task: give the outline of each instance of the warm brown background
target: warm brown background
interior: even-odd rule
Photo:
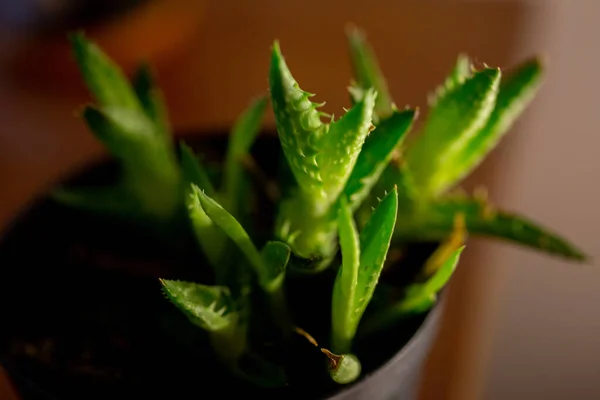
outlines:
[[[121,20],[95,32],[124,63],[129,56],[144,53],[154,55],[159,66],[159,80],[167,99],[173,124],[177,131],[200,135],[208,129],[228,126],[252,97],[266,91],[269,48],[274,38],[279,39],[289,65],[304,89],[318,94],[317,100],[327,100],[326,111],[339,114],[348,101],[346,89],[350,76],[343,29],[348,22],[354,22],[365,29],[378,54],[397,104],[419,106],[425,111],[426,94],[442,81],[459,52],[466,52],[480,62],[506,67],[515,62],[535,10],[522,2],[396,1],[365,2],[278,1],[272,0],[191,2],[180,0],[170,2],[162,1],[128,20]],[[79,86],[79,76],[69,76],[69,67],[59,50],[34,57],[29,47],[16,72],[8,64],[23,41],[13,33],[3,32],[0,43],[4,68],[0,80],[0,184],[4,191],[0,199],[0,223],[5,224],[26,201],[68,172],[103,154],[102,149],[73,113],[87,98]],[[423,399],[479,399],[483,384],[487,337],[476,327],[493,304],[481,299],[493,299],[499,287],[488,284],[496,272],[487,267],[487,259],[477,245],[471,247],[450,288],[444,325],[430,362],[424,384]],[[498,175],[490,168],[500,159],[505,159],[510,138],[470,181],[485,181],[493,188]],[[138,27],[143,34],[131,35],[132,27]],[[4,392],[0,383],[0,399],[9,398]]]

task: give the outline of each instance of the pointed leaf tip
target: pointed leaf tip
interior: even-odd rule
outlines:
[[[427,291],[432,296],[434,296],[446,286],[457,267],[462,253],[466,246],[464,245],[458,248],[451,254],[449,256],[433,276],[423,285],[426,293]]]
[[[365,142],[372,128],[372,121],[376,96],[375,88],[365,90],[361,100],[357,103],[341,118],[330,125],[329,130],[321,142],[321,151],[316,160],[320,166],[321,178],[324,193],[329,205],[338,199],[340,194],[346,185],[355,167]]]
[[[454,155],[453,161],[449,162],[447,188],[455,185],[477,167],[496,146],[533,99],[541,85],[542,67],[537,58],[531,58],[512,69],[502,76],[494,109],[485,125],[474,135],[461,151]]]
[[[205,330],[212,332],[219,331],[228,327],[237,322],[238,315],[235,311],[235,304],[228,288],[223,286],[208,286],[189,282],[174,280],[159,279],[165,294],[170,301],[186,315],[191,322]]]
[[[311,102],[309,93],[301,89],[298,83],[294,78],[277,46],[274,46],[269,73],[269,83],[272,107],[275,118],[278,136],[289,167],[301,189],[305,193],[317,203],[325,201],[326,195],[323,190],[322,175],[316,157],[320,150],[319,142],[327,130],[327,126],[321,120],[320,112],[317,110],[318,104]]]
[[[454,82],[449,90],[443,90],[431,108],[420,135],[414,141],[406,154],[406,160],[414,181],[415,185],[423,196],[435,196],[445,191],[452,179],[454,156],[460,152],[486,123],[490,116],[495,106],[498,93],[501,72],[499,68],[486,68],[475,73],[461,82]]]
[[[280,43],[278,39],[275,39],[273,42],[272,48],[277,51],[281,50],[280,49]]]
[[[70,37],[71,43],[71,49],[79,68],[80,73],[83,77],[88,88],[101,106],[106,107],[122,107],[134,111],[141,111],[141,105],[122,69],[106,54],[102,50],[98,45],[81,33],[75,33]]]

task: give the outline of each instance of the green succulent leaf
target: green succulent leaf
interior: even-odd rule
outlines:
[[[244,174],[242,159],[248,156],[251,147],[260,130],[262,121],[268,102],[268,97],[262,96],[251,103],[247,110],[239,117],[234,126],[230,135],[225,163],[225,169],[223,186],[224,197],[227,201],[227,207],[236,217],[238,207],[237,202],[240,200],[242,192],[241,186],[243,182]]]
[[[358,281],[354,304],[355,308],[357,325],[372,297],[385,261],[395,227],[398,208],[398,198],[397,189],[396,187],[384,197],[373,213],[360,233],[360,268],[358,276]]]
[[[103,107],[117,107],[139,112],[143,111],[141,105],[127,78],[118,66],[94,43],[86,38],[83,33],[77,33],[70,36],[73,52],[81,73],[88,87],[98,102]]]
[[[516,69],[502,79],[500,85],[495,107],[486,124],[468,143],[455,157],[448,165],[452,168],[448,171],[449,177],[447,183],[447,187],[454,185],[476,168],[495,147],[517,119],[531,102],[541,85],[543,70],[540,60],[536,58],[519,65]]]
[[[352,172],[367,136],[372,127],[372,118],[375,93],[372,89],[366,91],[365,96],[357,103],[339,120],[331,123],[328,134],[321,139],[321,151],[317,157],[320,167],[322,180],[327,197],[330,202],[338,198]]]
[[[398,205],[397,192],[395,188],[381,202],[359,235],[354,224],[351,210],[346,200],[342,200],[338,219],[340,243],[342,255],[342,265],[335,282],[332,303],[332,347],[335,352],[346,353],[350,351],[352,341],[359,323],[372,297],[385,261],[394,229]]]
[[[203,208],[194,189],[194,184],[190,183],[185,199],[185,203],[187,207],[189,219],[191,223],[195,236],[203,252],[214,270],[219,284],[226,283],[226,271],[222,267],[221,263],[226,243],[226,237],[222,230],[218,227],[206,213]]]
[[[179,199],[179,173],[172,155],[167,147],[157,141],[153,136],[156,131],[151,121],[142,113],[119,107],[108,107],[102,108],[86,107],[83,112],[83,117],[89,128],[95,135],[121,163],[123,174],[116,187],[75,189],[61,188],[54,193],[54,200],[80,208],[134,218],[143,218],[149,216],[156,216],[160,218],[170,218],[176,210]]]
[[[436,300],[438,292],[447,284],[455,270],[464,247],[463,246],[456,250],[442,263],[440,268],[428,279],[424,283],[412,284],[406,290],[405,297],[396,305],[391,308],[400,316],[412,313],[421,313],[429,310]]]
[[[440,264],[440,266],[436,271],[426,282],[422,284],[422,293],[426,296],[436,295],[447,285],[457,266],[461,255],[465,247],[464,245],[463,245],[450,254],[446,261]]]
[[[224,251],[226,244],[226,236],[220,228],[215,225],[211,219],[205,212],[196,194],[194,187],[197,187],[206,192],[209,196],[215,196],[215,190],[204,166],[200,161],[191,148],[183,142],[180,142],[181,165],[184,179],[186,180],[186,191],[184,199],[190,221],[196,238],[203,252],[216,273],[218,283],[223,284],[227,282],[226,275],[226,270],[222,264]]]
[[[309,100],[310,94],[300,89],[290,72],[281,54],[277,41],[273,48],[270,76],[271,97],[280,140],[285,155],[297,182],[308,199],[314,203],[318,213],[325,213],[340,194],[350,174],[371,127],[374,103],[376,94],[373,89],[366,90],[363,97],[339,120],[326,125],[319,120],[322,114],[317,111],[318,106]]]
[[[346,184],[343,195],[349,199],[352,210],[356,210],[370,193],[377,183],[392,158],[394,151],[398,149],[412,126],[417,112],[413,110],[407,110],[399,112],[394,110],[389,118],[384,119],[368,137],[365,142],[359,155],[353,170]],[[388,188],[392,187],[397,183],[392,183]]]
[[[209,217],[238,247],[243,253],[256,273],[262,288],[269,292],[280,289],[284,271],[288,261],[290,250],[288,246],[283,243],[275,242],[268,242],[263,250],[262,255],[257,249],[248,234],[237,220],[227,211],[213,199],[200,190],[198,187],[194,186],[194,192],[205,212]]]
[[[216,225],[221,228],[226,235],[233,240],[233,241],[245,255],[250,263],[260,277],[265,276],[266,272],[263,263],[262,257],[247,233],[238,221],[227,211],[213,199],[200,189],[194,185],[194,191],[201,205],[205,212]]]
[[[359,235],[353,219],[352,213],[346,200],[342,199],[338,213],[338,222],[339,236],[342,258],[342,264],[335,281],[332,302],[332,350],[337,353],[345,353],[349,351],[355,331],[356,318],[354,305],[357,291],[360,263],[360,246]]]
[[[166,297],[189,318],[191,322],[205,330],[211,332],[215,332],[229,328],[232,324],[236,324],[239,316],[235,309],[235,303],[231,296],[228,288],[220,286],[208,286],[190,282],[168,280],[160,279]]]
[[[153,139],[154,128],[151,122],[143,113],[136,112],[125,108],[107,107],[101,109],[89,106],[83,110],[83,117],[89,128],[96,136],[110,151],[115,156],[126,162],[130,162],[134,168],[141,168],[146,166],[136,167],[132,159],[141,158],[141,147],[145,147],[144,143],[150,143]]]
[[[144,64],[137,69],[133,81],[133,85],[135,92],[141,103],[143,109],[149,119],[154,123],[157,133],[163,135],[166,143],[171,146],[170,128],[166,108],[161,91],[155,86],[153,76],[149,65]]]
[[[410,215],[400,213],[399,217],[404,223],[398,225],[394,237],[402,241],[423,240],[439,240],[447,236],[453,229],[454,219],[457,214],[464,214],[467,231],[471,234],[481,236],[489,236],[507,240],[552,254],[575,260],[583,261],[586,257],[580,250],[563,238],[536,223],[521,216],[498,210],[485,199],[475,199],[459,197],[455,198],[443,198],[424,207],[421,212]]]
[[[322,178],[317,160],[318,148],[318,142],[327,130],[327,125],[321,122],[320,114],[317,110],[318,105],[310,101],[311,94],[302,90],[292,75],[281,53],[278,41],[273,46],[269,78],[271,98],[280,142],[286,158],[297,182],[304,192],[311,196],[321,199],[325,197]]]
[[[460,152],[486,123],[494,108],[501,74],[499,69],[488,68],[475,72],[460,85],[456,86],[438,99],[434,106],[430,111],[422,131],[409,148],[406,154],[406,161],[420,195],[424,197],[435,197],[446,189],[451,179],[448,172],[455,155]]]
[[[265,247],[262,254],[258,251],[247,233],[238,221],[218,203],[195,186],[194,187],[195,193],[206,213],[216,225],[220,227],[225,233],[237,246],[245,256],[257,276],[260,286],[267,295],[274,318],[284,334],[289,334],[291,324],[283,289],[283,283],[285,268],[289,259],[290,248],[283,243],[269,242]]]
[[[379,118],[386,118],[394,111],[392,99],[388,89],[386,80],[381,70],[377,59],[373,50],[367,41],[364,33],[359,29],[355,27],[351,27],[346,31],[354,75],[360,90],[351,92],[355,101],[359,101],[363,95],[359,92],[373,88],[377,93],[377,98],[375,104],[375,111],[378,123]]]
[[[123,191],[134,198],[133,202],[140,212],[131,213],[136,217],[140,215],[154,219],[169,220],[175,215],[180,204],[181,192],[179,170],[166,125],[166,119],[158,91],[153,88],[148,71],[140,70],[136,79],[135,90],[118,66],[92,42],[79,32],[71,36],[72,49],[82,75],[90,91],[99,103],[98,107],[88,107],[84,109],[83,116],[88,126],[96,136],[121,163],[123,168],[123,175],[119,184]],[[92,192],[88,190],[86,195],[71,196],[71,200],[76,197],[83,208],[84,196],[88,197],[90,202],[98,203],[101,199],[94,200],[89,197]],[[58,195],[57,199],[69,197]],[[103,197],[110,196],[99,193]]]
[[[123,166],[123,185],[136,196],[143,213],[156,216],[170,218],[176,210],[179,199],[179,173],[174,155],[162,142],[158,143],[154,136],[155,131],[151,122],[144,114],[122,108],[109,107],[101,109],[87,107],[84,111],[83,116],[90,129],[121,162]]]
[[[237,371],[238,363],[241,357],[246,353],[247,339],[247,324],[245,320],[246,308],[239,306],[234,300],[228,287],[222,286],[210,286],[189,282],[160,279],[163,291],[168,299],[195,325],[208,332],[211,343],[221,361],[234,371]]]

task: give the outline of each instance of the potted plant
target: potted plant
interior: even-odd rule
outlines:
[[[450,75],[431,97],[429,113],[417,135],[405,141],[418,111],[396,109],[376,60],[362,33],[354,28],[347,31],[355,80],[349,89],[352,106],[340,119],[324,114],[292,76],[277,42],[272,47],[268,95],[255,99],[237,121],[228,138],[203,138],[174,146],[165,109],[148,67],[141,67],[131,84],[116,64],[82,34],[72,36],[72,45],[81,73],[97,104],[83,108],[82,116],[92,132],[105,144],[113,157],[65,183],[25,211],[5,234],[0,250],[4,282],[1,300],[5,328],[0,333],[1,360],[26,398],[104,398],[154,395],[174,397],[190,395],[221,397],[256,394],[262,398],[413,398],[421,367],[438,324],[437,298],[455,270],[468,233],[502,238],[574,260],[584,260],[584,255],[567,241],[520,216],[498,210],[483,197],[449,192],[487,155],[534,96],[543,70],[537,58],[524,62],[505,77],[498,68],[475,68],[466,56],[460,56]],[[277,134],[258,136],[269,102],[276,118]]]

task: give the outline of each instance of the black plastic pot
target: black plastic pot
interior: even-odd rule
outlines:
[[[202,268],[203,258],[189,230],[183,229],[168,237],[159,237],[146,229],[65,207],[43,197],[25,209],[5,233],[0,244],[0,259],[2,287],[0,294],[0,360],[14,382],[23,399],[100,399],[161,397],[166,398],[234,398],[240,395],[263,398],[310,399],[415,399],[422,366],[439,325],[439,305],[427,315],[408,320],[399,327],[356,347],[363,362],[364,377],[348,387],[335,387],[316,381],[295,382],[282,389],[261,389],[235,379],[220,369],[201,331],[191,324],[162,296],[157,277],[205,282],[210,279]],[[111,182],[119,170],[112,162],[103,162],[90,168],[71,180],[71,184]],[[274,171],[279,162],[280,150],[276,140],[260,139],[253,150],[263,171]],[[215,161],[222,157],[225,141],[221,138],[191,142],[192,146],[210,154]],[[432,247],[424,246],[410,252],[418,265]],[[309,344],[300,344],[299,353],[323,358],[321,354]],[[267,228],[271,222],[268,218],[261,218]],[[300,360],[298,368],[305,368]]]

